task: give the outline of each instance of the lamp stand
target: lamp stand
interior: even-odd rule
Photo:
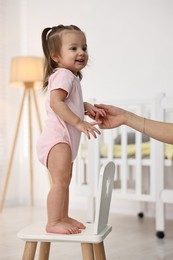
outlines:
[[[24,103],[28,96],[28,117],[29,137],[29,160],[30,180],[30,203],[32,207],[34,204],[34,186],[33,165],[33,152],[32,141],[33,137],[32,132],[32,122],[31,103],[31,99],[33,96],[33,102],[35,106],[36,114],[38,122],[39,128],[40,133],[42,128],[41,123],[41,121],[39,112],[37,100],[33,84],[35,84],[31,82],[25,82],[24,85],[24,90],[22,99],[19,111],[16,128],[14,138],[12,145],[9,161],[7,167],[2,193],[0,204],[0,211],[2,211],[4,204],[6,194],[12,166],[15,150],[17,140],[21,121],[23,109],[24,107]]]

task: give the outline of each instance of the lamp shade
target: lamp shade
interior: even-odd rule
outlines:
[[[11,69],[10,78],[10,82],[15,84],[16,86],[16,83],[35,83],[42,82],[43,78],[43,58],[39,57],[30,56],[26,56],[24,57],[14,57],[11,62]]]

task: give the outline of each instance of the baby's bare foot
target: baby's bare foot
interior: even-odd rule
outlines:
[[[64,221],[65,222],[61,221],[63,222],[59,222],[53,225],[47,224],[46,227],[46,231],[49,233],[66,234],[76,234],[81,233],[81,230],[75,226],[71,224]]]
[[[68,217],[66,218],[63,219],[63,220],[68,223],[78,228],[79,229],[85,229],[86,227],[84,224],[72,218]]]

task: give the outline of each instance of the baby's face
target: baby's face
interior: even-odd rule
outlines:
[[[58,67],[63,68],[69,69],[70,70],[75,74],[83,69],[86,65],[88,61],[88,57],[87,48],[86,38],[83,32],[79,31],[76,31],[66,30],[62,32],[61,41],[62,39],[62,45],[60,54],[57,58]]]

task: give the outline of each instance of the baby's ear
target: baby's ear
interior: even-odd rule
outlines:
[[[52,60],[56,62],[57,64],[59,61],[59,56],[57,54],[53,53],[51,55]]]

